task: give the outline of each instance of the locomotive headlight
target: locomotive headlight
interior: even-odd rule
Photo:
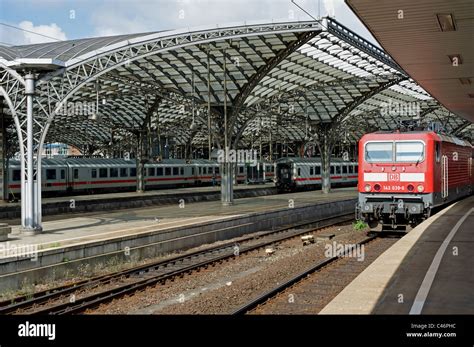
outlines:
[[[366,192],[369,192],[371,189],[371,185],[370,184],[366,184],[364,188]]]
[[[423,192],[424,190],[424,189],[423,185],[418,185],[417,188],[418,192]]]

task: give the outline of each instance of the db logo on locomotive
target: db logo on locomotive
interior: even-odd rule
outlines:
[[[390,173],[389,176],[389,181],[400,181],[400,174],[398,173]]]

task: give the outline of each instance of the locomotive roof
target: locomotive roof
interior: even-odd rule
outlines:
[[[425,131],[419,130],[421,131],[409,131],[405,132],[391,131],[379,131],[371,133],[365,134],[364,137],[374,135],[391,135],[391,134],[399,136],[403,136],[407,135],[412,138],[410,135],[423,135],[434,136],[438,138],[444,142],[448,142],[456,144],[462,146],[473,147],[468,141],[457,138],[453,136],[448,135],[426,130]]]
[[[449,136],[441,134],[437,134],[440,138],[441,140],[445,142],[449,142],[454,143],[458,145],[470,147],[473,147],[469,142],[452,136]]]

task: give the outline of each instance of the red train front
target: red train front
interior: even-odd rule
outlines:
[[[411,132],[379,132],[364,135],[359,142],[359,170],[358,183],[359,199],[357,207],[357,211],[359,218],[366,221],[370,227],[375,227],[381,221],[384,230],[403,230],[407,224],[415,225],[430,215],[431,209],[472,193],[473,181],[473,165],[472,161],[473,147],[468,142],[429,131]]]

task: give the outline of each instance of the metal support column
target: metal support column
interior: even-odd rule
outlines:
[[[271,129],[270,127],[269,138],[269,160],[272,161],[273,161],[273,151],[272,134]]]
[[[26,234],[32,234],[42,231],[41,222],[37,212],[41,207],[41,201],[37,202],[35,198],[41,199],[41,196],[35,196],[35,183],[34,150],[34,127],[33,110],[35,87],[35,78],[32,73],[28,73],[25,77],[25,90],[27,105],[26,148],[26,158],[21,157],[22,163],[22,168],[24,168],[23,176],[27,176],[21,182],[22,215],[21,213],[22,226],[21,231]],[[41,151],[38,147],[38,156],[41,156]]]
[[[208,47],[207,52],[207,81],[208,95],[207,112],[208,138],[208,159],[211,160],[212,149],[211,128],[211,88],[210,75],[211,77],[210,70],[210,47]]]
[[[322,128],[322,143],[320,143],[320,149],[322,168],[322,192],[325,194],[329,194],[330,190],[331,190],[330,171],[331,154],[332,150],[329,136],[327,128]]]
[[[138,140],[136,160],[137,189],[135,190],[139,193],[143,193],[146,189],[145,184],[145,164],[148,160],[147,152],[147,146],[148,140],[146,134],[147,133],[145,129],[142,129],[138,134]]]
[[[6,160],[7,156],[5,155],[6,151],[6,130],[5,119],[3,111],[0,111],[0,169],[0,200],[7,200],[8,198],[7,180],[8,181],[6,166]]]
[[[163,158],[163,151],[161,137],[161,132],[159,119],[159,115],[157,113],[156,120],[157,139],[158,143],[158,159],[161,161]]]
[[[228,130],[227,107],[227,68],[225,50],[223,50],[223,57],[224,61],[223,64],[224,76],[223,81],[224,85],[223,89],[224,97],[224,151],[225,149],[224,163],[222,168],[221,181],[221,201],[223,206],[229,206],[233,204],[233,166],[228,157],[229,150],[228,143]]]

